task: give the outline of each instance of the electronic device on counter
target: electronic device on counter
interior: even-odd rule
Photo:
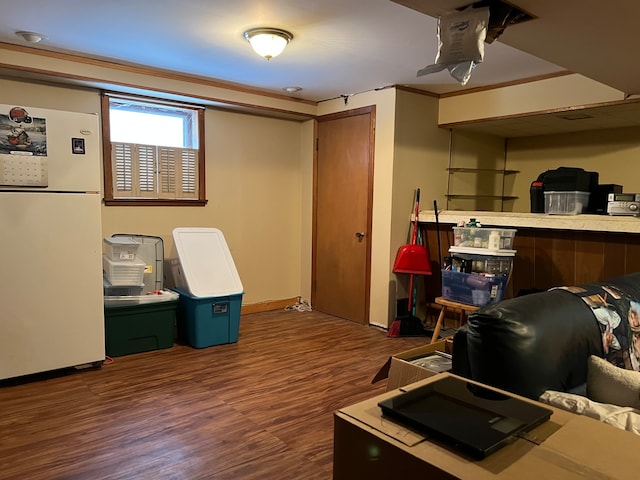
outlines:
[[[640,193],[608,193],[608,202],[615,201],[640,202]]]
[[[544,406],[528,401],[469,382],[459,377],[449,376],[434,381],[391,397],[378,403],[383,415],[426,435],[476,459],[482,459],[504,446],[520,435],[543,423],[551,417],[552,411]]]
[[[600,214],[607,214],[608,195],[612,193],[623,193],[623,186],[615,184],[599,184],[590,194],[588,207],[589,213]]]
[[[640,193],[609,193],[608,196],[607,212],[609,215],[636,216],[640,216]]]

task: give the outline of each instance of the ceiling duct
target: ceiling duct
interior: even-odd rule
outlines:
[[[510,26],[534,19],[535,17],[509,3],[498,0],[481,0],[457,9],[461,11],[470,7],[477,8],[489,7],[490,13],[485,42],[490,44],[500,36],[508,26]]]

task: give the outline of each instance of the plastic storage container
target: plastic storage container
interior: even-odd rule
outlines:
[[[502,300],[506,286],[508,276],[504,275],[494,275],[496,276],[471,274],[447,270],[442,270],[442,297],[448,300],[480,307],[489,304],[498,302]]]
[[[517,231],[516,229],[504,229],[488,227],[453,227],[454,235],[454,246],[464,247],[479,248],[495,251],[498,250],[512,250],[514,238]]]
[[[126,261],[134,261],[136,257],[140,243],[130,238],[111,238],[103,238],[103,254],[115,262]]]
[[[176,313],[179,296],[176,292],[164,289],[162,267],[164,258],[162,238],[142,235],[116,234],[110,238],[116,242],[138,244],[136,260],[140,268],[137,285],[112,285],[105,277],[104,282],[104,303],[106,350],[109,356],[119,356],[172,347],[175,339]],[[124,262],[117,262],[118,267]]]
[[[177,257],[171,259],[171,267],[175,284],[181,290],[195,297],[211,297],[238,294],[244,291],[236,267],[223,234],[219,229],[213,228],[182,227],[173,230],[173,236]]]
[[[131,286],[117,286],[111,285],[103,276],[103,291],[105,306],[111,297],[130,296],[137,296],[142,295],[143,285]]]
[[[143,282],[144,284],[142,290],[138,295],[144,295],[156,291],[162,291],[164,284],[164,273],[163,269],[164,259],[164,244],[161,237],[145,235],[129,234],[115,234],[110,238],[137,243],[139,246],[137,250],[137,257],[145,263]]]
[[[105,305],[105,339],[106,355],[113,357],[161,349],[171,348],[174,344],[175,332],[176,310],[178,302],[178,295],[174,292],[169,292],[172,296],[167,295],[166,301],[142,304],[128,305],[125,299],[121,305]]]
[[[458,247],[450,247],[449,251],[453,258],[460,258],[466,260],[470,263],[470,271],[464,273],[474,273],[500,275],[510,275],[516,251],[512,250],[489,251],[485,249]]]
[[[238,338],[243,289],[239,276],[222,232],[215,228],[177,228],[172,231],[177,257],[171,259],[171,268],[177,291],[180,295],[177,317],[178,333],[193,347],[198,348],[236,342]]]
[[[178,337],[194,348],[203,348],[211,346],[237,342],[239,334],[239,328],[241,312],[242,294],[214,297],[194,297],[176,287],[176,291],[180,294],[177,310]]]
[[[587,210],[589,200],[590,192],[574,191],[550,191],[544,192],[545,200],[545,214],[576,215],[580,214]]]
[[[145,262],[139,259],[120,261],[115,261],[103,254],[103,268],[104,278],[113,286],[135,286],[142,285],[144,276]]]
[[[168,290],[162,290],[157,293],[149,294],[119,295],[105,296],[104,303],[105,307],[114,306],[132,305],[156,303],[171,301],[177,301],[179,297],[178,293]]]

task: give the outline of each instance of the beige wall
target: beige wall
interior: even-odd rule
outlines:
[[[311,124],[220,111],[209,108],[206,113],[206,183],[208,203],[206,207],[102,207],[103,236],[119,233],[131,233],[161,236],[165,243],[165,256],[170,257],[173,244],[171,233],[173,228],[181,226],[200,226],[220,228],[224,233],[245,289],[244,304],[291,298],[309,293],[308,281],[301,276],[309,271],[310,246],[309,221],[311,197],[312,129]],[[4,103],[81,112],[99,112],[99,96],[97,91],[6,80],[0,80],[0,103]]]
[[[390,274],[390,321],[395,318],[395,306],[397,298],[407,298],[408,292],[409,274],[393,274],[393,265],[398,248],[407,242],[415,189],[421,188],[420,210],[433,210],[433,202],[436,201],[439,209],[444,208],[447,178],[449,131],[437,127],[438,99],[430,96],[399,90],[397,94],[396,104],[393,173],[393,189],[390,262],[387,267]],[[437,250],[434,246],[430,252],[432,259],[437,261]],[[429,277],[418,280],[419,288],[422,288],[422,281],[429,281]]]
[[[164,239],[166,256],[171,257],[173,244],[170,231],[179,226],[211,226],[219,228],[224,232],[245,289],[244,305],[296,297],[310,298],[311,262],[313,159],[313,121],[299,122],[247,115],[208,108],[206,118],[207,195],[209,202],[206,207],[103,207],[103,237],[117,232],[157,235]],[[395,88],[353,96],[348,107],[342,101],[326,102],[318,107],[318,113],[323,114],[370,105],[376,105],[377,125],[375,144],[374,206],[372,244],[371,323],[387,327],[389,320],[389,284],[392,247],[390,243],[392,182],[393,176]],[[99,112],[99,95],[95,89],[23,82],[11,79],[0,80],[0,102],[16,103],[70,111]],[[403,210],[402,231],[406,231],[405,223],[407,211]]]
[[[212,110],[208,109],[206,115],[206,184],[208,204],[204,207],[103,207],[103,227],[105,236],[120,231],[159,235],[164,239],[167,256],[172,256],[172,229],[178,227],[218,227],[224,234],[245,289],[244,304],[295,297],[301,294],[300,276],[302,252],[301,151],[301,123]]]
[[[305,300],[310,301],[311,296],[312,236],[313,230],[312,226],[313,204],[313,163],[314,141],[315,141],[314,132],[315,121],[307,121],[301,125],[300,134],[300,157],[301,179],[300,183],[301,247],[300,269],[299,273],[300,289],[299,295]]]
[[[222,102],[226,104],[245,106],[254,106],[265,111],[280,111],[295,112],[308,116],[315,114],[316,107],[313,102],[304,102],[285,95],[263,95],[249,88],[217,81],[191,77],[174,73],[134,68],[114,63],[95,61],[76,56],[51,54],[41,50],[7,44],[0,44],[0,54],[3,65],[10,65],[21,71],[25,70],[49,78],[59,77],[65,79],[65,83],[72,82],[84,85],[98,85],[102,88],[112,88],[111,85],[117,85],[119,90],[130,93],[145,93],[152,96],[154,92],[162,96],[169,95],[177,98],[200,99],[207,102]]]
[[[477,210],[510,211],[512,205],[499,199],[490,199],[491,196],[496,197],[511,194],[513,177],[503,175],[496,171],[504,171],[505,165],[505,140],[501,137],[454,130],[452,133],[450,167],[455,168],[477,169],[481,171],[472,171],[460,172],[452,171],[448,177],[448,193],[452,195],[483,195],[476,198],[464,198],[448,197],[446,204],[447,210]]]
[[[313,164],[313,121],[298,122],[226,112],[209,107],[206,114],[207,176],[208,205],[204,207],[103,207],[103,235],[128,232],[163,236],[168,257],[172,248],[171,230],[178,226],[216,226],[224,231],[245,288],[244,304],[250,304],[297,297],[310,298]],[[406,294],[405,278],[399,281],[391,270],[398,247],[406,241],[413,193],[418,186],[422,191],[422,209],[431,209],[434,198],[442,209],[446,204],[449,131],[436,127],[444,112],[463,112],[470,119],[515,114],[521,111],[557,107],[560,100],[570,98],[570,102],[617,101],[620,93],[573,75],[529,86],[537,89],[527,97],[540,100],[523,106],[514,100],[528,91],[522,86],[440,99],[392,88],[352,95],[347,106],[341,98],[314,106],[290,100],[262,97],[254,93],[230,90],[215,85],[191,84],[183,79],[167,78],[40,56],[25,51],[2,51],[6,62],[29,70],[34,66],[81,80],[101,79],[135,90],[163,91],[185,96],[192,93],[199,98],[257,105],[265,108],[321,115],[372,105],[376,107],[372,243],[371,324],[387,326],[395,317],[395,299]],[[522,171],[507,181],[506,193],[520,197],[513,204],[513,211],[529,211],[529,183],[542,171],[560,166],[578,166],[600,172],[601,183],[621,183],[627,191],[640,191],[637,162],[639,129],[621,129],[603,132],[512,139],[508,140],[506,168]],[[0,78],[0,102],[83,112],[99,112],[99,97],[96,89]],[[454,134],[453,165],[467,162],[483,166],[501,162],[503,141],[496,137]],[[485,179],[466,180],[472,190],[489,188]],[[549,86],[562,94],[544,99]],[[489,116],[486,102],[494,104]],[[462,117],[446,117],[457,122]],[[493,178],[491,188],[497,187]]]
[[[625,192],[640,193],[640,127],[614,129],[583,132],[569,134],[528,137],[509,139],[507,150],[507,168],[520,171],[514,177],[513,194],[519,197],[514,203],[514,212],[530,212],[530,200],[529,191],[531,182],[542,172],[560,167],[579,167],[589,171],[599,172],[599,184],[618,184],[623,186]]]
[[[466,94],[442,98],[440,102],[439,125],[454,124],[460,122],[497,118],[559,110],[563,110],[576,106],[590,105],[624,100],[624,93],[577,74],[568,75],[494,89],[482,90]]]

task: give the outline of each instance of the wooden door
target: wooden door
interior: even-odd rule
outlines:
[[[314,185],[315,189],[313,254],[312,265],[312,305],[316,310],[367,325],[369,318],[370,265],[371,243],[371,218],[373,163],[374,107],[369,107],[318,118]]]

